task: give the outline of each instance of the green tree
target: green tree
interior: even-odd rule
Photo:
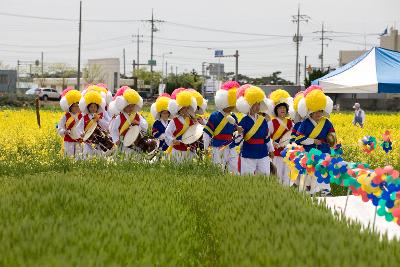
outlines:
[[[152,72],[143,67],[137,70],[135,70],[134,76],[136,76],[139,80],[143,80],[145,85],[149,85],[153,88],[158,88],[159,85],[162,78],[162,73],[160,72]]]
[[[321,69],[314,69],[310,72],[309,73],[308,78],[305,78],[304,83],[305,88],[309,87],[313,81],[324,76],[330,72],[330,69],[329,69],[325,71],[321,71]]]

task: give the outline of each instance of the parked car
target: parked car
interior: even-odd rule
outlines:
[[[24,93],[27,95],[34,95],[32,96],[39,95],[41,91],[41,90],[40,88],[32,88],[28,90]]]
[[[40,88],[40,90],[39,95],[38,93],[40,99],[45,101],[50,100],[59,100],[61,99],[61,95],[60,94],[56,89],[48,88]]]

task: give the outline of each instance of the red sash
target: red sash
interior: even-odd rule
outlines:
[[[67,126],[67,122],[72,116],[73,115],[69,112],[68,112],[66,113],[65,114],[66,120],[66,124],[65,126],[66,130],[70,130],[75,126],[77,122],[76,123],[75,119],[68,125]],[[79,140],[72,139],[67,133],[64,136],[64,141],[69,142],[79,142]],[[82,114],[80,112],[78,115],[78,121],[82,118]]]
[[[183,124],[177,117],[173,119],[174,123],[175,123],[176,129],[173,134],[175,138],[179,133],[180,133],[183,128]],[[188,146],[185,144],[181,143],[178,145],[173,146],[174,149],[181,151],[186,151],[188,150]],[[189,126],[192,126],[194,123],[192,119],[190,119]]]
[[[119,133],[122,127],[125,123],[127,119],[126,118],[124,114],[122,113],[119,114],[120,118],[120,124],[118,128],[119,131]],[[140,117],[138,113],[136,113],[134,121],[135,120],[140,121]],[[124,137],[129,128],[128,128],[120,135]]]
[[[279,142],[283,135],[287,133],[288,131],[292,129],[293,125],[293,124],[292,120],[288,119],[287,122],[286,128],[278,139],[272,141],[277,141]],[[280,126],[280,122],[275,118],[271,120],[273,121],[272,122],[274,130],[271,136],[274,136],[275,132],[276,133]],[[279,148],[274,150],[274,155],[277,156],[281,156],[281,152],[282,152],[284,148]]]

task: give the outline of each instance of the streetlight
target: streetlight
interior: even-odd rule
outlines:
[[[165,74],[166,72],[167,74],[167,70],[166,68],[165,73],[164,71],[164,63],[165,55],[172,54],[174,53],[172,52],[165,52],[167,53],[162,53],[162,77],[164,78],[164,72]]]

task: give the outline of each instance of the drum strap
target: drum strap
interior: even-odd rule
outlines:
[[[190,118],[185,118],[185,121],[183,125],[181,130],[175,135],[175,138],[177,138],[183,135],[186,131],[190,125]],[[170,154],[172,151],[173,146],[172,145],[168,147],[166,151],[167,154]]]
[[[262,124],[264,122],[265,118],[259,115],[256,121],[249,131],[248,131],[244,137],[244,140],[247,141],[253,137],[254,135],[258,130]]]
[[[315,139],[321,132],[325,124],[326,120],[327,119],[323,117],[317,124],[311,133],[310,132],[309,138]]]
[[[224,116],[220,123],[218,125],[215,129],[214,134],[213,132],[213,136],[215,136],[219,135],[226,125],[227,125],[228,121],[227,116]]]
[[[135,118],[137,114],[135,112],[133,115],[132,113],[129,117],[124,123],[120,129],[119,133],[120,133],[121,136],[130,126],[132,122]]]
[[[70,130],[75,124],[75,118],[71,115],[67,120],[65,125],[68,130]]]

